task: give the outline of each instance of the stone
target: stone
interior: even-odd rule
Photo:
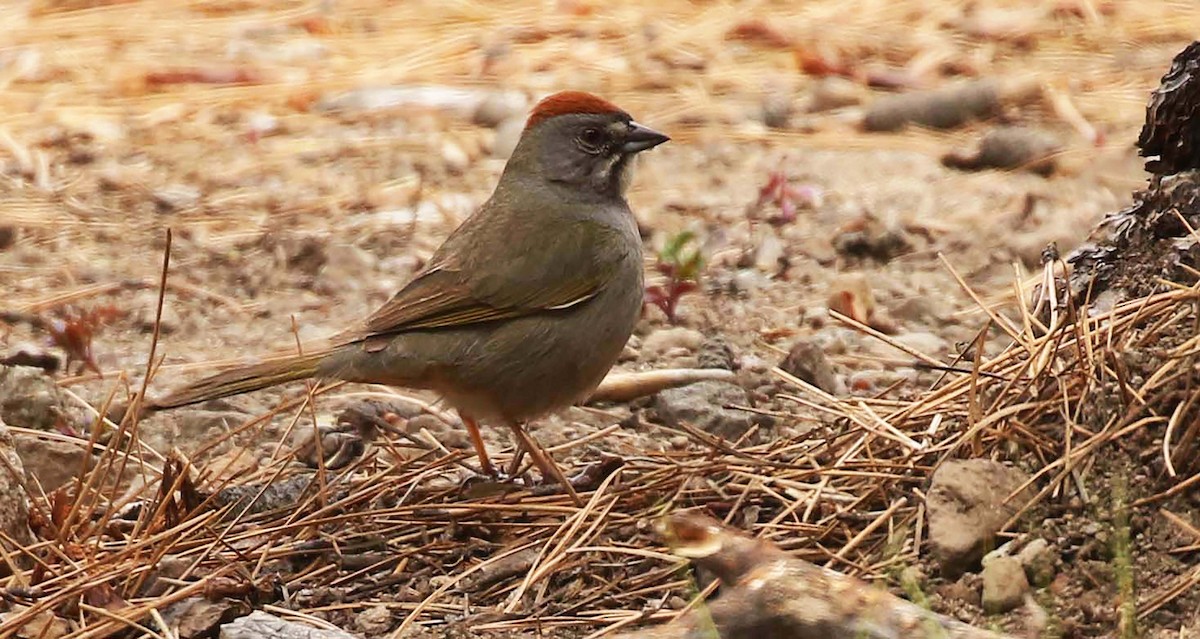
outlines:
[[[514,119],[523,120],[529,105],[527,97],[523,93],[512,91],[495,91],[490,93],[481,100],[475,108],[470,119],[475,125],[491,128],[495,128],[508,121]]]
[[[198,205],[201,197],[201,190],[195,186],[183,184],[173,184],[156,189],[152,196],[154,203],[160,213],[170,213],[193,208]]]
[[[913,249],[913,245],[906,231],[901,227],[887,224],[872,215],[867,215],[843,226],[839,232],[832,238],[832,245],[837,254],[848,260],[873,260],[880,263],[885,263]]]
[[[383,635],[389,631],[396,620],[387,607],[382,605],[377,605],[368,608],[357,614],[354,621],[357,630],[368,636],[378,636]]]
[[[26,477],[35,478],[43,490],[48,493],[74,480],[78,473],[85,468],[85,460],[90,461],[85,450],[87,445],[86,441],[71,442],[54,439],[47,439],[31,434],[17,433],[12,436],[16,451],[22,462]]]
[[[211,637],[221,623],[227,623],[249,612],[249,606],[244,602],[226,598],[215,601],[211,601],[201,596],[195,596],[176,602],[163,611],[162,616],[172,630],[174,635],[183,639],[196,639],[200,637]]]
[[[59,639],[69,634],[71,629],[69,622],[65,619],[57,616],[48,610],[39,613],[21,627],[16,629],[11,629],[9,619],[19,615],[27,610],[28,606],[16,604],[12,606],[11,610],[0,615],[0,624],[9,630],[15,630],[15,634],[8,634],[4,636],[19,639]]]
[[[376,271],[379,261],[373,253],[352,244],[331,244],[325,248],[325,259],[318,271],[317,289],[331,292],[358,291],[367,285],[368,275]]]
[[[1001,169],[1022,169],[1041,175],[1051,175],[1056,167],[1056,157],[1062,153],[1063,146],[1053,134],[1042,129],[1014,126],[1002,126],[989,131],[980,141],[977,149],[955,151],[943,156],[942,163],[948,167],[966,170]]]
[[[894,316],[900,320],[936,325],[942,323],[950,314],[948,306],[939,295],[917,294],[909,297],[890,307]]]
[[[842,395],[846,393],[846,388],[835,372],[823,349],[813,341],[805,339],[800,339],[793,345],[788,354],[780,364],[780,368],[786,372],[832,395]]]
[[[18,237],[18,228],[10,225],[0,225],[0,250],[5,250],[11,248],[16,244]]]
[[[1024,570],[1019,559],[1009,556],[1002,556],[989,561],[982,571],[983,588],[982,593],[982,606],[988,614],[999,614],[1015,609],[1023,603],[1025,594],[1031,589]]]
[[[469,167],[471,159],[470,156],[462,146],[451,140],[443,140],[440,153],[443,163],[447,171],[455,175],[460,175]]]
[[[943,575],[951,580],[976,565],[993,544],[995,535],[1003,525],[1029,497],[1029,488],[1005,503],[1007,497],[1028,480],[1028,475],[1022,471],[988,459],[948,460],[934,473],[926,500],[929,525],[929,543]]]
[[[705,340],[705,335],[699,331],[684,327],[671,327],[657,330],[646,336],[643,340],[641,351],[643,355],[651,361],[691,354],[701,347]]]
[[[807,108],[808,112],[818,112],[832,110],[861,104],[867,92],[861,84],[848,79],[837,77],[827,77],[815,82],[811,91]]]
[[[18,366],[38,368],[44,371],[48,374],[52,374],[61,369],[63,363],[61,358],[56,354],[50,351],[48,345],[32,342],[18,342],[10,347],[0,359],[0,366]]]
[[[153,333],[157,318],[158,295],[157,291],[144,291],[136,296],[130,306],[134,309],[132,313],[132,322],[137,329],[148,334]],[[161,334],[165,335],[177,331],[181,324],[181,319],[178,309],[179,304],[173,304],[169,296],[164,300],[159,328]]]
[[[760,106],[760,118],[767,127],[775,129],[787,129],[795,111],[794,100],[790,94],[775,92],[764,97]]]
[[[1055,577],[1057,556],[1047,540],[1038,538],[1031,541],[1016,554],[1024,569],[1029,582],[1039,587],[1044,587],[1050,584]]]
[[[192,442],[203,442],[207,444],[207,439],[212,436],[220,435],[238,428],[252,417],[247,414],[239,411],[225,410],[187,409],[177,412],[178,437],[185,443]]]
[[[661,392],[655,397],[654,408],[660,421],[667,426],[676,427],[685,422],[701,430],[732,440],[742,436],[752,425],[751,413],[726,407],[732,405],[749,406],[750,401],[746,391],[739,386],[727,382],[707,381]]]
[[[28,494],[25,488],[24,466],[15,449],[13,438],[4,420],[0,417],[0,454],[3,458],[0,468],[0,532],[19,543],[29,543],[32,539],[32,534],[29,528],[29,507]]]
[[[697,358],[699,368],[719,368],[727,370],[737,370],[737,357],[727,340],[720,336],[712,336],[705,339],[700,346]]]
[[[940,358],[949,352],[949,343],[943,338],[930,332],[917,331],[899,333],[892,336],[893,340],[913,350],[936,359]],[[882,340],[869,340],[868,345],[870,351],[884,358],[897,359],[912,359],[912,356]]]
[[[936,589],[936,593],[944,600],[948,602],[960,602],[976,608],[981,605],[980,589],[978,582],[978,576],[972,575],[964,575],[963,577],[953,582],[939,585]]]
[[[359,639],[349,632],[322,629],[286,620],[262,611],[255,611],[248,615],[221,626],[218,639]]]
[[[768,233],[762,237],[754,255],[754,267],[761,272],[771,275],[778,273],[786,262],[786,248],[782,240],[776,234]]]
[[[405,426],[405,431],[410,434],[418,436],[424,430],[432,435],[437,441],[450,448],[470,449],[472,445],[468,433],[464,427],[449,424],[435,416],[430,414],[422,414],[409,419]]]
[[[51,377],[47,376],[41,368],[18,366],[0,366],[0,419],[12,426],[38,430],[50,431],[61,425],[81,428],[91,422],[81,408],[70,402]]]

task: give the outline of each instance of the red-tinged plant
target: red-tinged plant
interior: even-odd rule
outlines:
[[[121,310],[111,305],[85,310],[70,308],[64,310],[61,315],[45,320],[44,325],[55,345],[63,349],[66,355],[64,370],[70,371],[71,362],[81,362],[81,370],[90,370],[100,375],[101,371],[95,361],[93,350],[93,341],[100,328],[124,314]]]
[[[679,301],[682,296],[699,288],[699,278],[703,263],[703,258],[698,247],[687,248],[696,239],[695,234],[689,231],[684,231],[671,238],[660,252],[654,269],[668,279],[665,283],[648,286],[645,291],[645,302],[659,308],[666,316],[669,322],[673,324],[677,322],[677,309]]]
[[[819,188],[811,185],[805,185],[801,186],[790,184],[787,175],[781,170],[771,171],[766,183],[760,189],[758,198],[754,205],[753,209],[758,210],[768,204],[773,203],[778,207],[779,213],[768,218],[768,222],[777,225],[790,223],[796,220],[798,207],[814,208],[820,205],[822,196]]]

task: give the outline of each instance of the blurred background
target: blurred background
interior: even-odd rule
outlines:
[[[0,161],[4,175],[0,267],[8,307],[30,310],[70,293],[155,277],[164,226],[177,230],[176,281],[195,293],[171,306],[167,365],[182,365],[239,342],[248,329],[270,342],[290,343],[290,314],[297,314],[302,336],[323,334],[377,305],[414,271],[442,237],[487,196],[533,99],[564,87],[598,92],[675,139],[644,163],[630,197],[651,246],[659,249],[688,230],[705,252],[710,287],[749,296],[752,304],[724,298],[682,307],[695,321],[723,317],[743,336],[794,326],[804,311],[862,284],[837,275],[876,274],[873,296],[931,317],[951,312],[961,297],[934,258],[940,250],[976,281],[1012,277],[1011,262],[1037,267],[1048,241],[1067,252],[1105,212],[1120,209],[1143,179],[1133,147],[1148,95],[1172,57],[1200,28],[1200,7],[1191,2],[1121,0],[701,2],[558,2],[9,2],[0,7]],[[145,354],[118,334],[95,353],[98,370],[127,370]],[[144,331],[153,291],[126,291],[124,303]]]

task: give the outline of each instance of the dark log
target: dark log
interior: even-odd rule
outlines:
[[[1194,42],[1175,57],[1169,70],[1162,78],[1159,88],[1152,93],[1146,112],[1146,119],[1137,143],[1143,157],[1150,158],[1146,165],[1147,171],[1159,175],[1167,175],[1200,168],[1200,42]]]
[[[1192,230],[1200,226],[1200,153],[1200,42],[1194,42],[1178,54],[1148,103],[1145,122],[1138,141],[1141,154],[1149,159],[1146,166],[1153,176],[1147,189],[1134,193],[1134,205],[1109,215],[1092,233],[1086,242],[1066,258],[1072,269],[1070,283],[1072,295],[1081,302],[1093,302],[1106,293],[1106,305],[1151,294],[1162,289],[1161,279],[1189,284],[1195,281],[1194,271],[1200,267],[1200,244]]]

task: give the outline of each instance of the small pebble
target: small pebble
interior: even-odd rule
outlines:
[[[695,352],[705,340],[704,334],[699,331],[684,327],[671,327],[657,330],[646,336],[643,340],[641,351],[643,355],[651,361],[661,359],[669,354],[676,356]]]
[[[153,192],[153,200],[160,213],[170,213],[193,208],[198,205],[201,195],[200,189],[192,185],[178,184],[161,187]]]
[[[510,157],[518,142],[525,126],[525,117],[518,116],[508,119],[495,128],[495,136],[492,143],[491,152],[492,157],[498,159],[506,159]]]
[[[983,582],[982,603],[984,610],[990,614],[997,614],[1013,610],[1023,603],[1025,594],[1030,588],[1024,569],[1019,560],[1013,557],[999,557],[984,566],[982,573]]]
[[[449,140],[447,140],[442,143],[441,155],[444,165],[449,172],[456,175],[463,173],[469,166],[470,162],[470,158],[466,151],[458,144]]]
[[[523,119],[529,103],[523,94],[507,91],[495,91],[483,98],[472,113],[472,121],[475,125],[491,128],[495,128],[513,119]]]
[[[18,229],[14,226],[4,225],[0,225],[0,250],[5,250],[10,248],[15,245],[18,235]]]
[[[860,104],[864,101],[864,88],[860,84],[844,78],[834,77],[828,77],[820,80],[813,85],[807,108],[808,112],[818,112],[832,110]]]
[[[795,110],[793,96],[780,93],[773,93],[765,98],[762,103],[760,116],[764,124],[770,128],[779,129],[787,128]]]
[[[832,366],[821,347],[813,341],[803,339],[796,342],[780,365],[781,369],[798,378],[828,393],[835,395],[845,394],[846,388],[835,373]]]

